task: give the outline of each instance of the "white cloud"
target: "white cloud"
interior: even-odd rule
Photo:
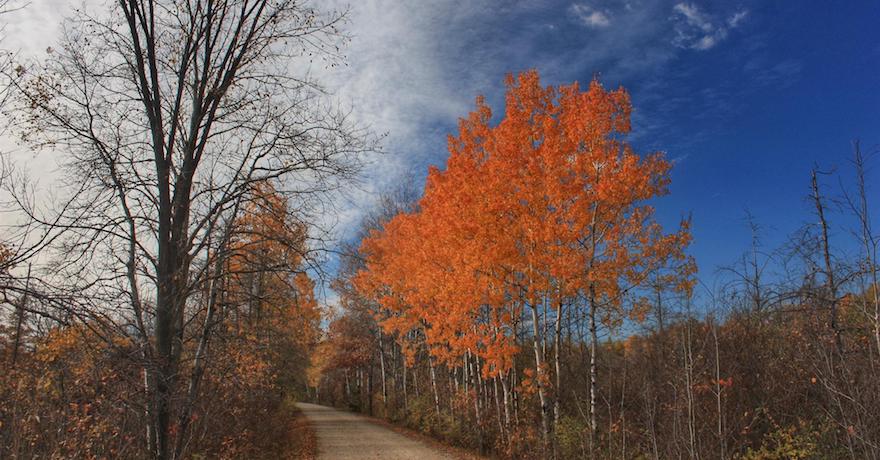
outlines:
[[[738,27],[748,15],[748,10],[741,10],[733,14],[725,21],[718,22],[710,15],[700,10],[696,5],[687,3],[677,3],[673,8],[673,20],[675,24],[675,38],[673,42],[676,46],[700,50],[709,50],[728,37],[729,31]]]
[[[717,35],[707,35],[701,38],[691,46],[695,49],[702,50],[706,50],[714,47],[719,40],[724,38],[727,34]]]
[[[730,28],[734,28],[738,27],[743,20],[748,16],[748,10],[742,10],[735,13],[729,18],[727,22]]]
[[[606,27],[610,25],[610,21],[608,13],[593,8],[587,5],[581,4],[573,4],[570,9],[572,14],[579,20],[588,26],[596,28],[601,27]]]
[[[490,59],[474,62],[469,59],[482,53],[480,47],[468,48],[472,39],[471,19],[490,16],[492,10],[485,6],[440,2],[411,3],[382,0],[366,0],[350,4],[349,20],[343,30],[352,38],[344,50],[347,57],[347,66],[328,69],[314,69],[313,75],[329,89],[340,103],[351,108],[355,120],[384,136],[384,153],[372,157],[360,187],[349,191],[340,201],[334,214],[338,238],[350,238],[363,217],[377,202],[378,196],[408,174],[421,173],[430,161],[427,156],[445,157],[445,133],[435,133],[437,122],[453,123],[468,112],[476,95],[485,91],[485,68],[490,65]],[[331,5],[341,9],[349,8],[348,0],[340,0]]]
[[[682,15],[690,25],[696,27],[705,32],[712,32],[713,28],[714,28],[709,19],[700,11],[696,5],[687,4],[685,3],[679,3],[674,6],[674,11]]]

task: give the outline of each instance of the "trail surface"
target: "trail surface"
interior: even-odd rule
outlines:
[[[422,460],[451,459],[456,458],[418,441],[409,438],[378,424],[366,417],[324,406],[305,403],[298,403],[297,405],[313,426],[317,440],[318,460],[370,459],[415,459]]]

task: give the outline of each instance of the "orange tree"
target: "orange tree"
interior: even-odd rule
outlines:
[[[521,346],[517,339],[518,328],[529,324],[534,357],[533,384],[537,393],[545,440],[551,429],[550,370],[545,353],[546,335],[554,334],[557,387],[559,374],[560,323],[566,307],[585,310],[591,337],[590,408],[592,432],[596,429],[597,319],[612,324],[638,312],[633,301],[651,274],[670,267],[677,276],[676,288],[689,294],[694,264],[683,252],[690,240],[687,220],[672,234],[664,233],[647,201],[667,193],[671,164],[660,154],[638,155],[624,139],[630,130],[630,100],[624,89],[608,91],[594,80],[584,92],[577,84],[557,87],[543,87],[535,70],[507,78],[506,112],[500,122],[492,127],[492,112],[481,97],[474,112],[460,121],[458,136],[449,136],[449,157],[446,170],[431,169],[418,211],[399,215],[364,239],[361,250],[367,257],[366,268],[357,275],[355,285],[385,309],[384,328],[403,337],[416,328],[422,332],[431,355],[450,365],[461,362],[466,374],[471,366],[486,378],[506,377]]]
[[[180,418],[174,426],[175,432],[214,433],[213,438],[193,447],[192,451],[203,455],[255,456],[266,437],[283,437],[284,424],[265,426],[261,418],[279,406],[285,393],[305,387],[305,374],[311,349],[318,338],[321,315],[314,293],[314,283],[305,271],[306,241],[306,226],[291,216],[287,201],[269,182],[260,182],[253,186],[232,227],[232,234],[227,245],[214,259],[222,261],[208,277],[211,281],[202,300],[210,306],[196,319],[204,324],[202,335],[190,337],[191,346],[184,348],[184,362],[193,363],[185,369],[194,376],[189,380],[202,385],[191,385]]]

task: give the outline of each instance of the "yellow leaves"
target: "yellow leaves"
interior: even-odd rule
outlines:
[[[230,245],[232,254],[225,264],[228,300],[246,311],[249,319],[260,322],[263,328],[271,328],[289,336],[289,341],[303,348],[317,340],[321,311],[314,293],[314,282],[303,270],[303,256],[306,252],[306,226],[291,215],[286,198],[268,182],[260,182],[253,185],[242,213],[235,223],[235,233]],[[253,341],[257,337],[244,337]],[[250,329],[245,335],[256,332]]]
[[[781,460],[817,458],[818,452],[817,446],[822,433],[809,424],[803,421],[798,421],[797,425],[786,427],[781,427],[773,422],[775,429],[764,436],[758,449],[748,448],[744,455],[739,455],[735,458],[746,460],[756,459],[769,460],[777,459]],[[853,429],[850,425],[848,431]]]
[[[243,211],[236,221],[236,236],[231,246],[235,254],[231,263],[245,266],[257,259],[267,259],[286,264],[290,268],[298,267],[302,261],[302,255],[305,251],[306,226],[289,214],[286,198],[267,182],[253,184],[249,200],[244,207]]]
[[[67,355],[81,352],[84,346],[91,346],[86,343],[88,336],[91,334],[86,326],[80,325],[79,326],[59,327],[52,329],[42,341],[38,348],[36,358],[46,363],[50,363],[63,358]]]

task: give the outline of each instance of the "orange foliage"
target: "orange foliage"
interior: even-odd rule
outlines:
[[[309,346],[317,341],[321,312],[314,294],[314,281],[303,271],[304,259],[306,252],[306,225],[289,217],[286,199],[267,183],[261,183],[254,186],[253,195],[237,222],[236,235],[230,246],[232,255],[228,263],[229,280],[230,288],[227,293],[234,303],[244,306],[243,316],[253,322],[268,321],[272,327],[284,333],[300,347]]]
[[[353,282],[360,292],[383,307],[382,327],[402,339],[412,330],[421,330],[430,353],[444,363],[454,363],[469,351],[483,360],[485,376],[500,375],[510,369],[518,349],[513,333],[525,305],[535,305],[543,299],[554,299],[554,309],[563,301],[591,292],[608,316],[622,309],[626,290],[643,283],[647,275],[667,266],[679,277],[678,290],[692,290],[693,261],[682,252],[691,240],[687,220],[676,233],[664,234],[645,201],[667,193],[670,165],[661,154],[638,156],[624,139],[630,128],[631,107],[628,94],[622,89],[608,91],[594,80],[584,92],[577,83],[558,87],[542,87],[536,71],[508,77],[505,116],[496,126],[489,125],[493,114],[482,98],[477,98],[475,111],[459,122],[459,135],[449,137],[449,157],[445,171],[432,168],[417,212],[398,214],[379,231],[373,231],[362,243],[361,252],[367,256],[366,268],[358,273]],[[633,310],[633,318],[643,318],[643,311]]]

